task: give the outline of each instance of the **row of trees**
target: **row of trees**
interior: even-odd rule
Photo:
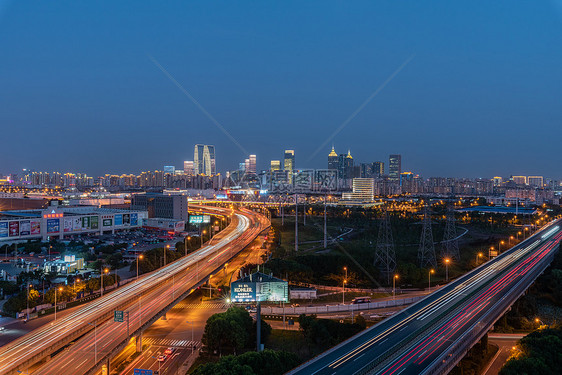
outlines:
[[[9,298],[3,306],[3,311],[12,314],[22,311],[28,307],[33,308],[38,305],[47,303],[54,304],[55,300],[55,289],[56,295],[57,303],[65,302],[75,300],[80,293],[89,294],[101,288],[101,277],[96,278],[91,278],[85,281],[81,281],[64,286],[56,285],[44,291],[33,288],[29,288],[29,294],[25,283],[30,281],[25,281],[21,290],[16,283],[8,283],[9,290],[15,291],[20,290],[17,294]],[[118,275],[110,274],[108,275],[103,275],[103,282],[104,288],[116,284],[120,279]]]
[[[192,373],[194,375],[281,375],[299,365],[300,361],[298,357],[292,353],[281,351],[266,350],[259,352],[247,352],[237,356],[230,355],[222,358],[216,363],[207,363],[196,368]]]

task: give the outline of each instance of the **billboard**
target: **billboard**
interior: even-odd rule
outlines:
[[[126,226],[130,225],[130,214],[124,214],[122,215],[123,219],[123,225],[128,225]]]
[[[63,231],[66,232],[71,232],[73,227],[73,218],[69,217],[67,217],[62,220],[64,220],[63,225]]]
[[[32,220],[31,223],[31,235],[36,235],[41,233],[41,223],[40,221]]]
[[[202,224],[203,222],[203,215],[190,215],[189,218],[189,224]]]
[[[130,225],[133,226],[137,226],[138,224],[138,213],[131,213],[130,218]]]
[[[92,216],[90,219],[90,228],[93,229],[99,229],[99,217],[97,216]]]
[[[115,226],[122,226],[123,224],[123,215],[121,214],[118,214],[114,215],[114,220]]]
[[[26,236],[31,234],[31,224],[30,220],[24,220],[20,221],[20,235],[22,236]]]
[[[9,223],[9,235],[10,237],[14,237],[19,235],[19,221],[12,221],[10,222]]]
[[[82,224],[82,229],[90,229],[90,217],[86,216],[81,218]]]
[[[231,301],[234,302],[288,302],[288,283],[280,279],[274,278],[267,275],[257,273],[236,281],[231,284]]]
[[[113,220],[111,218],[107,218],[102,220],[102,225],[105,227],[112,226]]]
[[[9,233],[8,226],[8,222],[6,221],[4,222],[0,222],[0,238],[3,238],[8,237]]]
[[[55,233],[59,233],[60,231],[60,224],[59,219],[47,219],[47,233],[50,234]]]

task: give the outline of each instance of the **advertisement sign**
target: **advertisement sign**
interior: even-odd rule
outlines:
[[[153,375],[153,371],[148,369],[141,369],[135,368],[134,370],[134,374],[132,375]]]
[[[111,219],[103,219],[102,221],[102,225],[105,227],[112,226],[113,222],[113,220]]]
[[[122,215],[123,219],[123,225],[130,225],[130,214],[124,214]]]
[[[132,213],[130,216],[130,225],[133,226],[137,226],[138,224],[138,214],[136,213]]]
[[[90,217],[82,217],[82,229],[90,229]]]
[[[0,238],[3,238],[8,237],[9,232],[8,227],[8,222],[0,222]]]
[[[20,235],[22,236],[26,236],[31,234],[31,222],[28,220],[24,220],[20,221]]]
[[[60,224],[59,219],[47,219],[47,233],[50,234],[55,233],[59,233],[60,231]]]
[[[63,225],[63,231],[66,232],[71,232],[73,227],[73,218],[66,217],[66,218],[62,219],[64,220]]]
[[[203,215],[190,215],[189,218],[189,224],[202,224],[203,222]]]
[[[32,235],[36,235],[41,233],[41,222],[39,221],[31,221],[31,233]]]
[[[119,214],[116,214],[114,217],[115,226],[122,226],[123,224],[123,215]]]
[[[97,216],[93,216],[91,217],[90,218],[90,228],[93,229],[99,229],[99,217]]]
[[[256,301],[256,282],[233,282],[231,286],[231,302],[252,302]]]
[[[82,221],[80,217],[75,217],[77,218],[73,218],[73,230],[76,231],[81,231],[82,229]]]
[[[288,283],[285,281],[259,273],[257,273],[231,283],[231,302],[254,302],[258,301],[281,302],[288,302]]]
[[[10,222],[9,223],[9,235],[10,237],[14,237],[19,235],[19,221],[12,221]]]

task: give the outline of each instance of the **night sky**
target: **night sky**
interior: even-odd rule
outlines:
[[[136,173],[192,160],[195,143],[215,144],[219,171],[235,169],[246,156],[241,149],[258,155],[258,168],[266,168],[270,159],[282,159],[284,148],[295,148],[297,168],[325,168],[332,142],[340,154],[350,149],[357,162],[388,161],[388,153],[403,154],[403,168],[425,176],[483,177],[538,174],[561,179],[562,69],[562,1],[282,1],[10,1],[0,0],[0,174],[28,168],[40,171],[85,172],[94,176],[104,173]],[[378,89],[378,93],[331,141],[329,137]],[[188,93],[237,141],[240,148],[188,97]],[[313,153],[325,142],[326,146],[312,159]]]

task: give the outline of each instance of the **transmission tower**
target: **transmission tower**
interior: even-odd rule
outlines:
[[[451,258],[456,260],[460,259],[459,247],[458,243],[457,234],[455,223],[455,216],[453,210],[449,209],[447,212],[446,223],[443,241],[441,251],[441,255],[444,257]]]
[[[418,259],[421,267],[437,267],[436,258],[431,225],[431,218],[429,214],[429,210],[427,206],[425,206],[424,211],[423,225],[422,232],[420,240],[420,245],[418,251]]]
[[[384,215],[380,222],[375,254],[374,265],[378,267],[382,275],[386,277],[388,285],[390,285],[396,266],[396,260],[391,226],[387,211],[385,209]]]

